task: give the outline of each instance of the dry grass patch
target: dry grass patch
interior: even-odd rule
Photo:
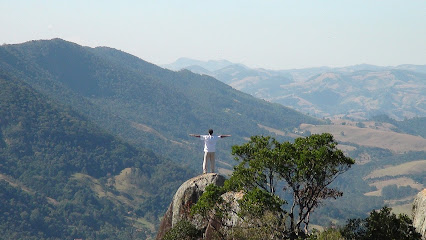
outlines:
[[[128,169],[124,169],[119,175],[109,178],[106,186],[100,183],[99,180],[88,175],[80,173],[73,174],[73,178],[88,185],[92,190],[98,197],[106,197],[110,200],[117,204],[124,204],[129,206],[136,207],[139,203],[143,202],[143,195],[146,196],[147,194],[141,190],[136,186],[130,184],[127,178],[129,171]],[[112,187],[120,193],[118,194],[114,193],[113,191],[109,190],[109,187]]]
[[[12,186],[16,188],[20,188],[21,190],[33,195],[35,194],[35,191],[34,191],[29,188],[25,186],[17,180],[9,176],[4,174],[0,174],[0,180],[4,180],[10,184]]]
[[[423,174],[425,173],[426,165],[426,160],[417,160],[419,161],[415,161],[409,162],[395,166],[391,166],[371,172],[370,174],[366,176],[366,179],[371,179],[383,177],[388,176],[394,176],[392,177],[399,176],[413,174]]]
[[[140,231],[144,229],[150,229],[148,230],[152,233],[155,233],[156,229],[155,230],[155,225],[151,223],[144,218],[139,218],[125,217],[133,223],[132,225],[136,228],[136,231]]]
[[[105,187],[103,187],[97,179],[85,174],[80,173],[76,173],[72,175],[72,179],[73,178],[87,185],[91,188],[93,192],[95,192],[98,197],[111,197],[113,194],[106,191]]]
[[[337,148],[343,151],[344,152],[349,152],[357,149],[356,148],[356,147],[348,145],[340,144],[336,146],[338,147]]]
[[[397,205],[393,205],[392,207],[392,211],[393,213],[398,215],[401,214],[405,214],[411,218],[412,212],[412,208],[413,204],[412,203],[408,203],[408,204]]]
[[[367,196],[381,196],[381,192],[384,187],[386,186],[393,185],[397,185],[398,187],[405,186],[409,186],[412,188],[418,189],[419,191],[423,189],[424,188],[423,184],[418,183],[413,180],[413,179],[406,177],[398,177],[400,178],[395,178],[384,180],[380,180],[369,183],[370,186],[373,186],[377,188],[377,190],[364,194]]]
[[[362,128],[346,125],[321,125],[301,124],[300,129],[309,131],[316,134],[326,133],[331,133],[337,141],[354,143],[363,146],[376,147],[390,150],[397,153],[403,153],[409,151],[426,151],[426,139],[419,136],[415,136],[407,134],[397,133],[388,131],[384,131],[367,128]]]
[[[261,124],[257,124],[259,128],[261,128],[266,130],[279,136],[287,136],[295,138],[300,137],[302,136],[300,135],[298,135],[293,133],[281,131],[281,130],[266,126]]]
[[[171,142],[171,143],[179,145],[183,145],[184,144],[173,140],[170,140],[163,135],[159,132],[156,130],[152,128],[147,125],[139,123],[133,122],[131,122],[131,126],[136,129],[141,131],[150,133],[157,136],[158,137],[163,140],[167,142]]]

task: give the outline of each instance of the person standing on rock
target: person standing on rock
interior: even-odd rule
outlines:
[[[207,173],[207,163],[209,160],[211,168],[211,172],[214,173],[215,171],[215,153],[216,143],[219,138],[231,137],[230,136],[232,135],[220,135],[214,136],[213,134],[213,130],[209,128],[209,135],[204,135],[188,134],[191,136],[199,138],[204,141],[204,153],[203,170],[203,174]]]

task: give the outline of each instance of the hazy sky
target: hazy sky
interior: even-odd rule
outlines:
[[[107,46],[130,53],[155,64],[170,63],[183,56],[200,60],[223,59],[245,64],[251,67],[260,67],[270,69],[283,69],[325,66],[344,66],[364,63],[384,66],[404,64],[426,64],[426,0],[295,0],[291,1],[283,0],[159,0],[143,1],[75,0],[71,1],[61,0],[0,0],[0,44],[9,44],[41,39],[60,38],[87,46]]]

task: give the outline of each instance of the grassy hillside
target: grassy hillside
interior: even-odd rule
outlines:
[[[389,131],[380,130],[368,128],[361,128],[356,126],[344,125],[315,125],[302,124],[301,129],[310,131],[312,133],[319,133],[328,132],[333,134],[338,141],[343,142],[350,142],[358,145],[382,148],[391,150],[397,153],[403,153],[409,151],[426,151],[426,141],[423,137],[410,135],[411,134],[400,133]]]
[[[16,45],[5,45],[0,47],[0,67],[22,79],[34,88],[59,102],[72,108],[111,133],[117,134],[122,138],[144,148],[151,149],[158,154],[164,155],[177,162],[191,163],[194,168],[200,169],[201,143],[188,137],[189,133],[206,133],[207,129],[212,128],[219,134],[233,134],[232,138],[220,142],[218,157],[222,162],[233,163],[232,158],[229,153],[232,145],[243,142],[245,138],[259,134],[269,134],[265,129],[260,128],[258,124],[279,129],[291,129],[302,123],[318,124],[322,122],[280,105],[257,99],[234,89],[211,77],[194,74],[188,71],[175,72],[167,70],[146,62],[129,54],[110,48],[88,48],[58,39],[48,41],[34,41]],[[230,168],[225,164],[218,166]]]
[[[345,119],[338,119],[333,121],[332,125],[316,125],[302,124],[299,131],[309,131],[313,133],[331,132],[340,143],[339,147],[356,160],[356,165],[336,183],[346,190],[342,201],[335,202],[319,212],[327,216],[327,211],[334,211],[337,207],[343,216],[353,215],[357,216],[364,207],[367,211],[375,206],[376,210],[381,205],[387,205],[393,208],[398,213],[411,214],[411,205],[416,194],[426,187],[425,163],[426,155],[426,141],[423,137],[411,135],[406,132],[413,132],[418,125],[412,124],[410,128],[406,122],[419,122],[422,118],[410,120],[398,121],[388,119],[387,121],[372,121],[356,122]],[[359,203],[355,206],[351,205],[355,202]],[[358,212],[350,212],[355,208]],[[345,205],[352,206],[349,210]],[[338,216],[337,213],[330,216]]]
[[[241,91],[263,99],[289,106],[302,112],[321,117],[340,117],[360,119],[365,119],[378,114],[385,114],[397,119],[411,118],[426,115],[425,107],[426,97],[422,94],[426,91],[425,72],[426,65],[407,65],[382,67],[364,64],[331,69],[327,67],[304,69],[281,70],[253,69],[241,65],[229,63],[221,68],[217,69],[210,69],[205,62],[187,60],[164,66],[173,69],[187,68],[194,72],[206,74],[214,77]]]
[[[31,239],[102,238],[129,239],[131,233],[142,238],[155,233],[154,226],[171,200],[172,194],[181,183],[195,174],[186,168],[157,157],[152,151],[139,149],[107,133],[68,107],[57,104],[49,98],[39,93],[20,80],[0,72],[0,205],[0,230],[3,235],[16,239]]]
[[[426,138],[426,128],[424,127],[426,124],[426,117],[418,117],[407,119],[403,121],[397,121],[385,115],[380,115],[372,118],[372,120],[382,124],[391,124],[393,127],[395,131],[402,132],[410,134],[417,136],[422,136],[420,137]]]

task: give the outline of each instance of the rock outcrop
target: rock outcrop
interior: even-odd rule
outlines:
[[[189,215],[191,206],[196,203],[205,190],[208,185],[213,184],[220,186],[223,186],[225,179],[226,178],[215,173],[211,173],[207,174],[203,174],[188,180],[180,186],[173,198],[171,203],[160,224],[156,239],[160,240],[164,237],[165,233],[169,230],[178,222],[183,219],[190,219]]]
[[[426,239],[426,189],[425,189],[419,193],[418,194],[415,199],[413,205],[413,224],[417,231],[422,235],[423,239]]]

